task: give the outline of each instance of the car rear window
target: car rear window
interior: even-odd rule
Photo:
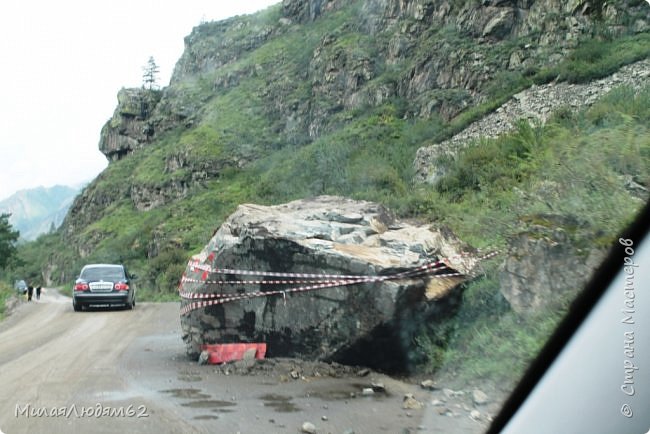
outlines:
[[[112,281],[125,279],[124,272],[122,267],[93,267],[91,268],[87,268],[82,270],[80,277],[80,279],[89,281],[98,280]]]

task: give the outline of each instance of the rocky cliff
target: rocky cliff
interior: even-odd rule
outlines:
[[[136,89],[122,89],[118,95],[118,108],[101,133],[100,148],[110,159],[118,158],[150,142],[156,131],[162,132],[179,125],[189,126],[203,119],[207,100],[245,83],[255,86],[263,114],[273,119],[280,142],[310,141],[339,126],[337,112],[377,106],[391,99],[402,98],[410,101],[405,116],[452,118],[464,109],[488,99],[491,86],[504,86],[499,80],[516,79],[516,72],[531,74],[537,69],[558,63],[577,45],[580,38],[592,33],[596,25],[621,33],[633,21],[634,32],[646,32],[650,22],[647,9],[641,2],[606,3],[577,0],[565,3],[548,0],[462,2],[421,0],[372,0],[345,2],[334,0],[284,0],[281,5],[261,15],[236,18],[197,26],[185,40],[185,51],[177,64],[169,87],[159,93]],[[306,26],[316,28],[315,32],[308,31],[301,47],[284,46],[276,52],[269,52],[292,34],[304,32]],[[319,32],[318,21],[332,21]]]
[[[185,50],[175,68],[170,85],[160,90],[120,89],[117,108],[100,133],[100,148],[112,163],[75,201],[61,229],[62,240],[75,260],[53,252],[50,262],[72,274],[75,261],[118,258],[133,261],[144,269],[149,284],[170,290],[175,279],[162,266],[180,257],[199,248],[221,220],[243,202],[276,203],[307,196],[334,194],[397,202],[408,213],[423,207],[411,186],[413,162],[418,149],[439,142],[480,114],[535,82],[543,84],[563,79],[556,66],[575,66],[574,50],[594,41],[603,41],[603,46],[616,47],[619,40],[635,47],[620,63],[629,63],[647,54],[640,48],[648,36],[648,9],[643,1],[628,0],[609,3],[584,1],[560,2],[552,0],[472,1],[390,0],[288,0],[257,14],[200,24],[185,39]]]

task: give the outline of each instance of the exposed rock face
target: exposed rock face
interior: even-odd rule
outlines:
[[[471,274],[479,262],[474,255],[457,256],[468,249],[450,232],[423,226],[414,226],[397,221],[385,208],[377,204],[326,196],[309,200],[301,200],[277,206],[242,205],[223,224],[205,248],[188,266],[182,284],[182,293],[250,293],[278,289],[268,284],[240,284],[233,287],[209,281],[255,279],[257,277],[214,273],[204,275],[205,267],[279,272],[382,276],[408,270],[439,258],[453,258],[453,269],[465,275]],[[198,356],[201,343],[242,342],[252,341],[267,342],[269,356],[300,356],[304,358],[360,363],[390,370],[403,370],[407,364],[413,333],[422,321],[449,313],[459,294],[458,285],[464,277],[433,278],[425,276],[334,287],[305,293],[287,293],[286,297],[276,296],[254,298],[195,309],[180,318],[188,354]],[[192,300],[185,299],[182,307],[190,306]]]
[[[118,105],[112,117],[104,126],[101,131],[99,149],[111,161],[115,161],[140,148],[151,139],[154,133],[154,125],[148,121],[159,100],[161,95],[158,91],[141,88],[123,88],[118,93]]]
[[[307,22],[316,20],[325,9],[332,9],[335,4],[340,2],[335,0],[283,0],[282,3],[283,15],[292,19],[298,22]]]
[[[562,298],[573,297],[586,283],[595,268],[605,255],[601,250],[578,251],[570,240],[566,229],[561,228],[575,229],[578,224],[575,220],[563,216],[551,215],[533,216],[540,224],[534,224],[528,232],[522,233],[512,242],[500,274],[501,292],[515,311],[521,313],[537,312],[546,307],[560,305]]]

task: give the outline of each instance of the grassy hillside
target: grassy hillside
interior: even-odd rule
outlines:
[[[9,298],[15,295],[15,291],[7,283],[0,281],[0,321],[5,318],[6,303]]]
[[[245,202],[272,204],[326,193],[382,202],[401,216],[445,225],[475,247],[505,248],[514,235],[534,224],[548,224],[537,216],[549,213],[570,217],[580,224],[566,228],[576,249],[607,247],[647,198],[626,189],[625,178],[650,187],[650,87],[636,93],[628,88],[616,88],[590,109],[576,113],[563,108],[544,127],[522,123],[510,135],[469,146],[454,159],[440,160],[448,170],[435,186],[413,184],[413,162],[417,148],[444,140],[529,86],[559,80],[581,83],[609,74],[625,64],[650,56],[650,33],[633,30],[634,17],[615,31],[597,23],[569,48],[540,47],[522,67],[508,68],[510,56],[538,41],[539,33],[495,41],[483,41],[455,26],[432,26],[398,37],[415,38],[400,55],[388,56],[397,30],[420,25],[410,19],[370,36],[363,28],[366,17],[359,1],[350,2],[312,22],[280,25],[280,5],[249,18],[237,18],[224,23],[207,23],[195,29],[184,58],[209,59],[214,50],[229,61],[216,68],[206,68],[185,59],[187,70],[170,85],[157,108],[161,127],[152,142],[113,163],[84,191],[74,215],[69,215],[63,229],[20,248],[23,265],[12,272],[23,277],[43,275],[57,284],[70,284],[83,263],[125,261],[139,277],[140,299],[176,299],[176,286],[189,256],[201,249],[224,218]],[[491,264],[483,277],[467,286],[459,315],[434,330],[422,330],[423,363],[432,372],[456,365],[468,381],[487,377],[510,382],[542,343],[563,312],[565,302],[527,319],[512,311],[500,292],[496,264]],[[415,80],[434,52],[444,65],[459,56],[465,59],[451,75],[464,70],[469,84],[432,86],[422,91],[405,89],[425,85]],[[161,198],[155,205],[139,210],[134,192]],[[498,363],[509,353],[513,363]]]
[[[650,178],[650,86],[646,86],[639,94],[625,87],[615,89],[591,108],[577,113],[559,111],[544,127],[532,127],[522,123],[516,132],[495,140],[486,141],[466,150],[451,166],[451,171],[436,187],[435,191],[421,191],[422,197],[416,203],[429,218],[444,221],[463,237],[478,244],[504,245],[508,238],[532,224],[549,224],[538,217],[549,212],[575,217],[580,223],[578,227],[560,227],[570,233],[572,244],[587,253],[594,248],[606,249],[615,243],[615,237],[633,218],[645,200],[631,197],[622,180],[623,175],[633,175],[647,184]],[[439,369],[464,381],[490,380],[508,390],[552,332],[580,287],[533,315],[521,315],[511,310],[500,292],[496,264],[491,264],[483,277],[467,285],[459,314],[435,330],[424,330],[420,342],[428,358],[428,367],[432,372]],[[551,195],[543,194],[541,187],[555,189]]]

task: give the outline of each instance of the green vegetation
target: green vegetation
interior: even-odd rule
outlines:
[[[447,174],[425,200],[416,201],[421,208],[432,203],[432,209],[420,208],[429,218],[443,222],[453,228],[461,237],[477,245],[503,246],[508,238],[534,224],[556,228],[558,224],[536,216],[545,212],[574,217],[580,226],[568,225],[563,226],[577,249],[607,248],[613,244],[616,236],[631,219],[644,201],[631,199],[624,187],[623,176],[633,176],[647,186],[650,180],[650,85],[638,93],[625,86],[614,90],[588,110],[576,114],[561,110],[544,126],[532,127],[523,123],[513,133],[494,140],[487,140],[465,150],[451,163]],[[423,331],[418,343],[429,357],[427,369],[458,377],[459,382],[486,380],[511,387],[558,323],[576,293],[571,293],[547,308],[530,315],[522,315],[510,310],[500,291],[495,264],[490,264],[483,277],[469,284],[464,292],[462,305],[457,315],[432,329]],[[481,209],[479,216],[472,209]]]
[[[0,322],[4,318],[5,314],[6,305],[6,301],[12,296],[13,296],[15,292],[7,283],[0,281]]]
[[[10,214],[0,214],[0,270],[7,266],[11,259],[15,255],[16,249],[16,243],[19,237],[19,232],[13,229],[9,221]]]
[[[569,54],[565,59],[556,66],[540,69],[533,78],[534,82],[540,84],[557,78],[562,81],[567,81],[571,83],[583,83],[612,74],[622,66],[650,56],[650,33],[638,33],[616,38],[611,35],[606,34],[583,40],[574,51]]]
[[[410,18],[389,29],[370,36],[362,25],[368,17],[355,0],[309,24],[280,25],[280,4],[254,17],[240,17],[196,27],[184,57],[196,57],[197,66],[159,95],[165,108],[161,125],[168,127],[144,147],[113,163],[83,193],[90,204],[65,228],[19,248],[20,263],[10,273],[31,280],[43,275],[68,286],[84,263],[124,261],[138,277],[139,299],[160,300],[176,299],[177,284],[189,256],[199,251],[224,219],[242,202],[273,204],[324,193],[382,202],[404,218],[414,218],[447,226],[467,242],[479,248],[505,248],[512,237],[535,223],[553,228],[562,224],[543,218],[544,213],[564,216],[578,223],[564,226],[574,247],[587,255],[590,248],[606,248],[643,202],[625,187],[627,179],[650,186],[650,89],[617,88],[588,110],[575,113],[563,108],[544,126],[519,123],[515,131],[496,140],[480,140],[454,157],[437,161],[446,174],[433,186],[413,185],[413,161],[417,148],[446,139],[499,106],[527,86],[559,80],[580,83],[605,76],[625,64],[650,56],[650,35],[626,29],[614,35],[595,25],[568,55],[553,47],[530,51],[526,66],[507,68],[511,55],[538,41],[538,35],[478,44],[475,38],[453,26],[421,28]],[[425,354],[427,370],[451,373],[446,367],[456,366],[465,382],[486,377],[513,380],[545,340],[566,307],[566,301],[529,317],[514,313],[500,294],[496,265],[492,263],[484,276],[466,286],[458,315],[423,331],[418,341]],[[436,61],[458,66],[445,71],[449,85],[439,85],[435,68],[427,69],[435,54]],[[472,85],[454,83],[457,73],[466,68]],[[193,73],[205,61],[215,61],[220,67]],[[159,201],[148,206],[136,202],[140,198]],[[391,60],[387,51],[403,45]]]

